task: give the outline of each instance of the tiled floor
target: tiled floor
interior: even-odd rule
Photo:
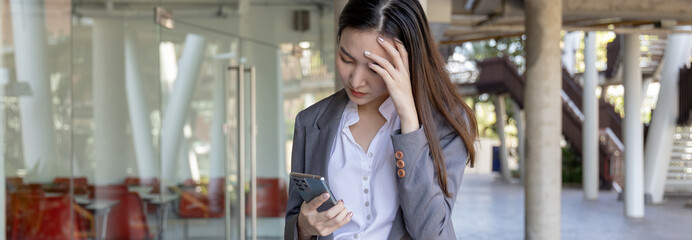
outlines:
[[[624,216],[624,203],[617,200],[617,193],[613,191],[599,191],[599,201],[584,201],[581,188],[564,187],[562,193],[562,207],[561,228],[563,240],[581,239],[596,240],[610,240],[617,239],[638,240],[653,239],[688,240],[692,239],[692,208],[683,206],[692,198],[677,197],[668,199],[665,204],[657,205],[646,205],[644,219],[629,219]],[[524,239],[524,202],[523,187],[518,183],[505,184],[493,175],[465,175],[452,216],[458,239],[490,239],[494,240],[513,239]]]

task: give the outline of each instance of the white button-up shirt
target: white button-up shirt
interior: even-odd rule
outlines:
[[[357,143],[353,137],[349,127],[359,121],[358,108],[357,104],[349,101],[345,107],[331,153],[328,166],[329,186],[336,199],[343,199],[346,208],[354,213],[350,222],[334,232],[334,239],[386,239],[390,232],[399,207],[396,182],[396,171],[391,135],[396,130],[400,128],[400,121],[391,99],[389,97],[379,108],[380,113],[387,120],[372,140],[366,153]]]

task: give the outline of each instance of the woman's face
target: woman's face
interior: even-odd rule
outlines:
[[[365,57],[364,52],[368,51],[379,56],[385,57],[391,63],[391,58],[387,52],[377,43],[378,32],[374,30],[368,31],[364,31],[348,27],[342,31],[338,48],[337,61],[337,70],[350,100],[359,105],[368,105],[372,104],[378,106],[389,97],[386,85],[382,77],[372,70],[367,64],[373,61]],[[390,39],[385,38],[385,41],[394,42]]]

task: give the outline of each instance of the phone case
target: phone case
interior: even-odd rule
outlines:
[[[306,174],[298,173],[290,173],[291,183],[299,193],[305,202],[310,202],[314,198],[326,192],[330,194],[330,198],[321,205],[317,210],[319,212],[325,211],[336,205],[337,202],[334,197],[327,185],[323,177],[315,175]]]

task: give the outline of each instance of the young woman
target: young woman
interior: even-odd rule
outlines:
[[[328,239],[456,239],[451,219],[452,210],[466,164],[473,165],[475,152],[473,146],[477,134],[476,123],[472,112],[459,95],[445,68],[445,64],[431,36],[426,17],[417,0],[350,0],[339,17],[337,67],[344,89],[300,112],[296,118],[292,158],[292,171],[324,176],[338,204],[322,213],[315,210],[329,197],[326,193],[308,202],[302,200],[296,189],[290,188],[285,230],[285,239],[310,239],[317,236]]]

